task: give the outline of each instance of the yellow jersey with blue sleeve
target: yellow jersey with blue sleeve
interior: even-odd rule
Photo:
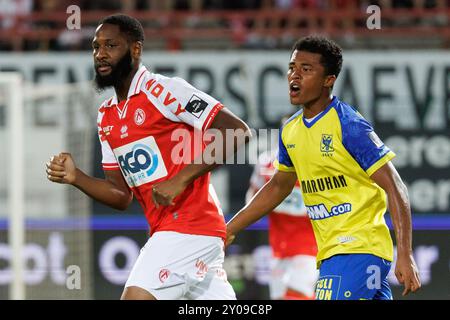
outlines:
[[[387,260],[393,261],[393,244],[384,217],[386,210],[386,193],[369,177],[377,170],[392,159],[395,155],[378,137],[369,123],[352,107],[334,97],[326,109],[309,123],[300,110],[285,123],[280,131],[279,153],[275,166],[280,171],[295,172],[300,182],[307,211],[312,223],[318,247],[317,263],[337,254],[348,254],[359,253],[372,254]]]

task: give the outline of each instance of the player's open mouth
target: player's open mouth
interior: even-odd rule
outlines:
[[[289,88],[290,96],[292,97],[297,96],[300,92],[300,88],[297,84],[293,83],[292,84],[291,83]]]

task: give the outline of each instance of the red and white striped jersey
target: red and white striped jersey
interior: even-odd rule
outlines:
[[[269,242],[275,257],[280,258],[291,257],[297,255],[308,255],[315,256],[317,253],[317,247],[311,223],[306,211],[301,192],[301,188],[298,180],[292,192],[273,212],[269,214]],[[276,152],[263,152],[259,157],[250,180],[250,186],[255,192],[262,188],[271,178],[275,172],[273,162],[276,158]]]
[[[124,179],[143,208],[150,227],[150,235],[158,231],[174,231],[182,233],[225,237],[226,229],[223,215],[216,194],[210,182],[210,173],[198,178],[187,187],[185,191],[174,199],[175,205],[155,207],[152,200],[152,185],[171,178],[175,175],[203,151],[205,145],[200,142],[200,148],[194,146],[194,139],[200,132],[209,128],[214,118],[223,106],[216,100],[207,94],[195,88],[180,78],[170,78],[150,72],[142,65],[136,73],[131,83],[127,99],[118,103],[116,95],[105,101],[98,110],[98,132],[102,149],[102,165],[104,170],[121,170]]]

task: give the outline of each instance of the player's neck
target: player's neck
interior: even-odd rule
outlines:
[[[135,74],[138,70],[139,66],[135,66],[126,78],[122,81],[116,86],[114,86],[118,102],[119,103],[122,101],[127,99],[130,86]]]
[[[314,117],[320,113],[320,112],[324,111],[331,102],[332,100],[332,95],[328,95],[326,96],[322,96],[316,100],[310,102],[310,103],[303,105],[304,109],[303,113],[305,118],[309,119]]]

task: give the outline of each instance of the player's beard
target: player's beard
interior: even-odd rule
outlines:
[[[107,75],[103,76],[99,74],[95,66],[95,79],[96,91],[101,92],[107,88],[112,87],[119,87],[122,81],[124,81],[132,71],[132,62],[131,53],[129,49],[124,55],[118,62],[117,64],[111,67],[111,72]]]

